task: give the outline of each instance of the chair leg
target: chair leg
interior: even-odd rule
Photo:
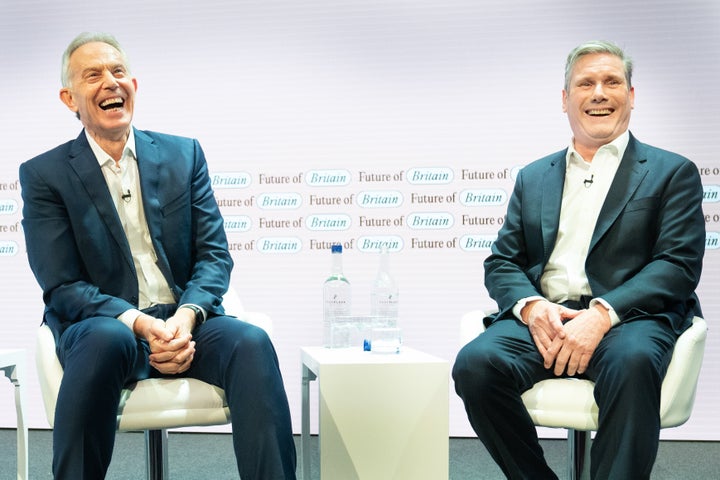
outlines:
[[[572,480],[589,479],[590,452],[590,432],[568,429],[568,478]]]
[[[160,430],[145,430],[147,476],[147,480],[165,480],[169,479],[167,448],[168,439],[167,430],[164,429]]]

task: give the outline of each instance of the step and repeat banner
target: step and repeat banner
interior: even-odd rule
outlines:
[[[653,2],[603,1],[601,19],[593,2],[368,0],[151,2],[130,0],[119,6],[89,7],[86,1],[0,2],[0,85],[4,93],[0,127],[3,154],[0,166],[0,348],[25,348],[28,360],[26,410],[31,428],[47,428],[34,367],[34,336],[42,314],[42,297],[27,264],[21,221],[22,204],[17,173],[20,163],[78,135],[82,126],[58,99],[60,58],[68,42],[80,31],[111,31],[125,47],[139,86],[134,119],[136,127],[198,138],[205,151],[235,264],[231,285],[247,309],[269,313],[297,432],[300,420],[300,347],[320,344],[322,327],[322,284],[330,269],[330,244],[342,242],[345,272],[353,287],[353,314],[368,314],[370,287],[378,266],[380,247],[388,247],[392,272],[400,283],[400,322],[405,344],[453,362],[460,345],[460,317],[470,310],[494,308],[483,284],[483,263],[500,228],[517,172],[530,161],[566,147],[572,136],[560,103],[566,54],[579,43],[596,38],[616,41],[634,57],[636,98],[630,129],[642,141],[681,153],[696,162],[704,181],[707,245],[703,277],[698,291],[710,331],[693,417],[684,427],[663,431],[663,438],[720,440],[719,396],[720,344],[713,328],[719,315],[720,163],[717,158],[720,100],[714,93],[720,80],[720,8],[715,1]],[[451,436],[473,436],[451,382]],[[0,408],[0,428],[15,426],[13,408]],[[13,403],[9,388],[0,398],[2,405]],[[564,436],[564,432],[546,430],[545,436]]]

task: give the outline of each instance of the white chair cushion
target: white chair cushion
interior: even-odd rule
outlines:
[[[225,400],[224,390],[196,379],[183,378],[181,379],[148,379],[139,382],[130,388],[123,391],[118,411],[118,430],[127,430],[163,429],[170,426],[174,427],[214,425],[230,423],[230,413]]]
[[[594,400],[593,391],[594,383],[588,380],[574,379],[549,379],[537,383],[529,390],[523,393],[522,399],[535,425],[547,427],[564,428],[570,428],[578,430],[597,430],[598,407]]]

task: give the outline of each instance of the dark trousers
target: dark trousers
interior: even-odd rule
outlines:
[[[60,338],[57,350],[64,372],[57,403],[53,439],[53,471],[55,479],[103,479],[110,463],[115,438],[117,412],[121,390],[130,383],[161,374],[148,365],[148,347],[145,341],[139,341],[127,327],[116,318],[98,317],[84,320],[69,327]],[[224,389],[232,418],[233,441],[239,473],[243,480],[295,479],[296,457],[288,403],[275,351],[266,333],[261,329],[232,317],[211,317],[193,331],[196,351],[191,368],[180,376],[196,378]],[[163,306],[165,311],[147,312],[161,318],[170,316],[174,307]]]
[[[661,386],[677,336],[667,323],[650,319],[618,324],[607,333],[592,356],[588,369],[582,377],[595,381],[594,395],[599,408],[599,427],[591,451],[591,475],[592,479],[635,480],[648,479],[657,454],[660,425],[659,415]],[[521,400],[521,394],[539,381],[555,377],[552,370],[547,370],[526,326],[515,319],[497,321],[459,352],[453,370],[456,392],[463,400],[471,426],[508,479],[558,479],[546,463],[533,422]]]

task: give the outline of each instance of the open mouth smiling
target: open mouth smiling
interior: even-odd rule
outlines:
[[[107,111],[108,110],[121,108],[124,104],[124,100],[119,97],[115,97],[117,98],[112,98],[105,100],[99,104],[100,108]]]
[[[611,115],[614,111],[614,109],[608,108],[604,108],[602,109],[594,109],[586,110],[586,114],[590,116],[598,117],[602,117]]]

